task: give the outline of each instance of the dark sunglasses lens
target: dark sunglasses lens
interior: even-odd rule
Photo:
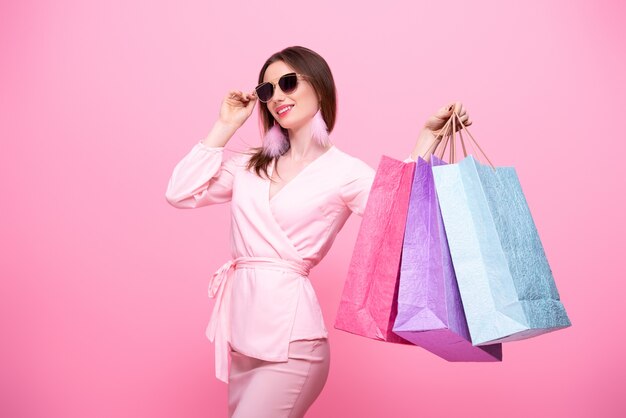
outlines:
[[[269,101],[273,95],[273,85],[269,83],[264,83],[256,88],[257,97],[262,101],[265,102]]]
[[[287,94],[292,92],[296,89],[298,81],[296,73],[290,73],[284,75],[280,78],[278,83],[280,88],[283,92]]]

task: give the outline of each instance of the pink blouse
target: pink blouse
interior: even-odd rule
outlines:
[[[340,150],[334,145],[323,154],[311,162],[269,199],[270,180],[245,169],[249,154],[237,154],[228,159],[223,158],[223,147],[209,147],[198,141],[174,168],[166,192],[166,201],[178,208],[197,208],[213,204],[231,202],[231,223],[230,236],[232,257],[214,274],[209,286],[209,296],[217,298],[206,334],[215,343],[216,377],[228,383],[229,347],[249,356],[269,361],[287,361],[289,341],[302,339],[326,338],[328,334],[315,292],[308,278],[308,273],[326,254],[351,213],[363,214],[376,171],[364,162]],[[270,177],[275,167],[272,162],[268,170]]]

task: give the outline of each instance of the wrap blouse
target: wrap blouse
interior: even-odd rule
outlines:
[[[340,150],[334,145],[311,162],[269,199],[270,180],[245,169],[249,154],[236,154],[226,160],[223,155],[224,147],[209,147],[198,141],[175,167],[167,185],[166,200],[176,208],[197,208],[231,201],[231,217],[230,240],[232,258],[216,271],[209,285],[209,296],[216,299],[210,322],[207,328],[207,337],[215,343],[216,377],[227,383],[231,348],[246,355],[268,361],[287,361],[289,342],[301,339],[327,338],[328,334],[315,292],[308,278],[308,273],[326,254],[351,213],[363,215],[375,173],[374,169],[364,162]],[[272,162],[267,170],[271,178],[275,166]]]

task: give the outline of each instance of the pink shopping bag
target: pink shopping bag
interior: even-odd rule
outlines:
[[[403,344],[413,344],[392,332],[397,311],[397,297],[403,239],[415,164],[414,162],[407,163],[382,155],[363,216],[350,264],[334,326],[337,329],[374,339]]]

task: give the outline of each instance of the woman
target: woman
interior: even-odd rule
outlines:
[[[259,85],[250,94],[232,89],[223,101],[219,116],[207,138],[195,144],[191,150],[176,166],[169,181],[166,198],[174,207],[194,208],[231,201],[231,242],[232,258],[214,274],[209,286],[209,296],[217,298],[207,330],[208,339],[215,342],[217,378],[229,384],[229,417],[302,417],[320,393],[327,379],[330,361],[328,335],[320,307],[308,277],[310,269],[324,257],[338,233],[352,212],[362,215],[376,171],[362,161],[345,153],[332,144],[328,135],[334,127],[336,111],[336,90],[331,72],[325,60],[309,49],[295,45],[276,53],[267,60],[259,74]],[[264,133],[263,146],[223,160],[224,146],[251,114],[258,100]],[[427,160],[437,144],[439,132],[451,115],[453,106],[447,106],[427,121],[407,162],[421,157]],[[465,125],[472,123],[458,102],[455,107]]]

